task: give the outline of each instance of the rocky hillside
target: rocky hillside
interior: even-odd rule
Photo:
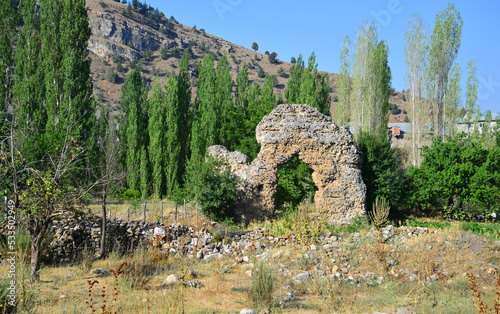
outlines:
[[[99,1],[95,0],[87,0],[87,6],[89,17],[89,23],[92,33],[89,43],[90,56],[92,60],[92,73],[94,80],[94,91],[99,102],[111,105],[115,110],[119,110],[119,102],[121,95],[121,86],[135,64],[141,64],[142,74],[150,86],[155,76],[159,77],[161,84],[165,84],[169,74],[177,74],[181,56],[184,49],[191,49],[193,56],[190,62],[190,67],[194,74],[197,64],[208,53],[213,53],[217,62],[225,53],[229,57],[230,71],[234,81],[244,62],[249,66],[249,79],[263,85],[264,79],[256,76],[261,67],[267,75],[276,75],[278,82],[276,86],[276,92],[284,95],[287,82],[289,78],[291,63],[276,59],[275,63],[270,63],[266,55],[238,45],[206,32],[202,29],[195,29],[184,25],[176,21],[173,17],[167,18],[172,12],[158,13],[155,17],[143,15],[132,10],[128,10],[127,5],[108,0]],[[389,101],[403,110],[401,114],[390,116],[403,120],[405,116],[406,103],[403,99],[402,93],[395,92]],[[335,105],[336,97],[335,88],[336,74],[328,73],[331,88],[330,93],[332,97],[332,109]],[[108,78],[111,70],[117,74],[113,79]],[[286,75],[278,76],[278,71],[282,67]],[[196,90],[196,82],[193,76],[192,86]],[[275,48],[279,56],[279,47]]]

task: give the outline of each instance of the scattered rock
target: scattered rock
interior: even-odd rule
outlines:
[[[184,282],[184,286],[189,287],[198,288],[198,289],[202,287],[203,286],[201,282],[197,280],[190,280],[192,281],[188,281]]]
[[[96,269],[92,269],[89,274],[94,277],[105,277],[109,276],[109,272],[105,270],[102,268],[94,268]]]
[[[255,311],[254,311],[251,309],[245,309],[247,308],[243,309],[240,311],[240,314],[256,314]]]
[[[168,286],[173,285],[179,282],[179,278],[174,274],[170,274],[163,282],[163,286]]]
[[[294,277],[293,279],[300,282],[304,282],[309,280],[312,279],[312,274],[309,272],[303,272]]]

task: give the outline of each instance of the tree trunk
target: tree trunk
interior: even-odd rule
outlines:
[[[36,234],[38,235],[30,235],[31,241],[31,280],[34,281],[38,281],[40,277],[39,271],[40,269],[40,260],[41,246],[42,238],[43,238],[41,234]]]
[[[107,193],[106,188],[103,189],[102,202],[102,220],[100,248],[99,256],[101,259],[106,257],[106,226],[107,222],[106,217],[106,203]]]

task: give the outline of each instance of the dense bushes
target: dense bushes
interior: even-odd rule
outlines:
[[[448,137],[447,141],[443,142],[439,139],[435,139],[431,147],[422,147],[424,160],[419,168],[411,167],[407,174],[410,190],[410,203],[416,208],[432,214],[441,212],[456,219],[467,219],[476,218],[498,210],[500,203],[500,146],[489,150],[483,148],[482,143],[465,137],[465,133],[452,138]]]
[[[377,196],[382,196],[389,201],[391,207],[398,205],[401,199],[402,191],[402,182],[403,174],[399,158],[399,152],[391,147],[391,143],[389,135],[382,134],[378,135],[366,132],[359,135],[357,142],[358,147],[363,153],[362,176],[367,188],[367,209],[370,211]]]
[[[205,216],[216,221],[222,221],[229,217],[232,217],[234,208],[233,206],[236,195],[236,190],[237,178],[231,175],[229,167],[227,167],[220,161],[208,157],[204,162],[192,160],[187,164],[186,175],[186,192],[190,194],[190,197],[198,202]]]

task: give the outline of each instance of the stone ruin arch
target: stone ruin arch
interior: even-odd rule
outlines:
[[[316,207],[322,217],[333,224],[350,222],[356,215],[365,215],[366,188],[361,175],[362,154],[354,144],[353,137],[346,127],[339,127],[334,124],[331,118],[322,114],[315,108],[302,104],[281,104],[260,122],[256,129],[256,136],[261,149],[257,157],[249,164],[247,156],[238,151],[230,152],[223,146],[217,145],[208,148],[209,154],[227,162],[233,174],[240,179],[235,216],[247,221],[263,219],[272,215],[276,207],[275,201],[276,189],[279,177],[278,170],[291,159],[296,156],[314,170],[312,178],[318,189],[314,197]]]

